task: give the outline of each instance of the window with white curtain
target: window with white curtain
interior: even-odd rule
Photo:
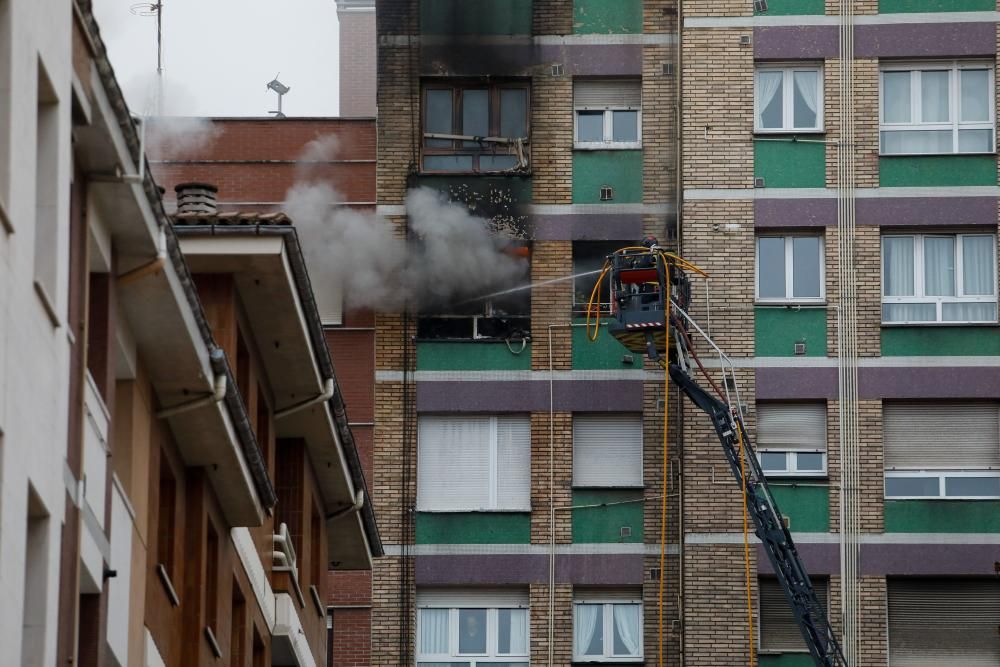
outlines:
[[[417,511],[530,511],[530,417],[518,415],[420,415],[418,422]]]
[[[763,235],[757,237],[756,278],[756,299],[762,302],[822,302],[825,297],[823,238],[816,235]]]
[[[573,662],[641,662],[643,655],[642,604],[640,592],[591,592],[579,594],[573,602]]]
[[[996,237],[992,234],[912,234],[908,235],[883,235],[882,240],[882,321],[892,324],[996,322],[997,318],[995,267]]]
[[[529,604],[527,591],[430,590],[417,592],[417,667],[476,667],[480,665],[491,665],[507,667],[529,667]]]
[[[783,590],[775,577],[760,577],[758,583],[760,629],[759,634],[759,649],[761,653],[806,653],[808,650]],[[813,588],[820,606],[828,614],[828,598],[829,580],[825,578],[812,577]]]
[[[757,456],[766,475],[775,477],[804,476],[821,477],[827,475],[826,403],[757,403]]]
[[[1000,618],[1000,578],[924,578],[890,577],[887,581],[887,599],[889,667],[925,667],[931,665],[946,665],[950,667],[979,667],[1000,665],[1000,638],[996,629]]]
[[[1000,403],[991,401],[973,402],[887,402],[883,403],[883,438],[885,473],[885,497],[889,499],[952,499],[979,500],[1000,498]]]
[[[574,95],[575,149],[641,149],[641,79],[574,79]]]
[[[609,414],[573,414],[573,486],[578,487],[643,487],[642,449],[642,414]]]
[[[881,153],[885,155],[971,153],[993,153],[995,149],[993,77],[993,66],[986,63],[947,62],[884,66],[881,70],[881,97],[880,132]]]
[[[755,74],[755,132],[762,133],[775,132],[817,132],[823,130],[823,99],[822,68],[816,65],[794,66],[768,66],[757,66]]]

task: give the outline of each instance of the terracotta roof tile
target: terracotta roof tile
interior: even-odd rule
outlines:
[[[174,214],[171,218],[174,225],[187,225],[191,226],[204,225],[246,226],[263,225],[287,226],[292,224],[291,220],[284,212],[267,213],[243,212],[218,212],[214,213],[196,212],[187,212]]]

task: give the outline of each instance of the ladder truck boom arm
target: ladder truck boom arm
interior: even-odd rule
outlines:
[[[797,552],[794,543],[768,487],[766,479],[755,456],[742,420],[730,406],[705,391],[678,364],[670,364],[669,371],[672,380],[694,404],[709,416],[720,440],[732,473],[747,495],[747,510],[754,522],[755,534],[759,538],[776,574],[809,651],[816,664],[825,667],[846,667],[847,663],[824,610],[818,601],[807,572]],[[745,449],[743,467],[740,461],[740,440]]]

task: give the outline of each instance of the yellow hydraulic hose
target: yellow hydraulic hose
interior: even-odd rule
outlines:
[[[747,599],[747,611],[749,634],[749,666],[754,667],[755,663],[753,612],[751,581],[751,566],[749,544],[748,517],[748,501],[746,487],[745,449],[742,434],[742,424],[736,424],[739,446],[743,504],[743,527],[746,593]]]

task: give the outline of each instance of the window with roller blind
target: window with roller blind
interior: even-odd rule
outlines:
[[[642,414],[602,414],[573,414],[573,486],[578,487],[643,487],[642,452]]]
[[[641,79],[579,79],[574,81],[574,104],[575,138],[574,147],[580,149],[641,149]]]
[[[761,653],[781,653],[808,652],[791,608],[777,579],[773,577],[760,577],[758,584],[759,616],[760,620],[759,649]],[[829,580],[824,578],[812,578],[812,584],[818,601],[824,612],[828,614],[828,598]]]
[[[417,591],[417,667],[443,667],[451,665],[466,667],[489,665],[496,667],[527,667],[529,663],[529,597],[526,589],[423,589]]]
[[[827,427],[825,403],[757,403],[757,456],[766,475],[779,477],[792,476],[825,476],[827,472]]]
[[[418,423],[417,510],[422,511],[530,511],[530,419],[528,415],[420,415]]]
[[[933,665],[947,665],[951,667],[986,667],[1000,664],[1000,633],[997,626],[1000,621],[1000,578],[976,579],[889,578],[887,582],[889,667],[927,667]]]
[[[1000,499],[1000,402],[947,403],[937,402],[885,403],[883,407],[883,437],[885,468],[885,497],[891,499]]]

